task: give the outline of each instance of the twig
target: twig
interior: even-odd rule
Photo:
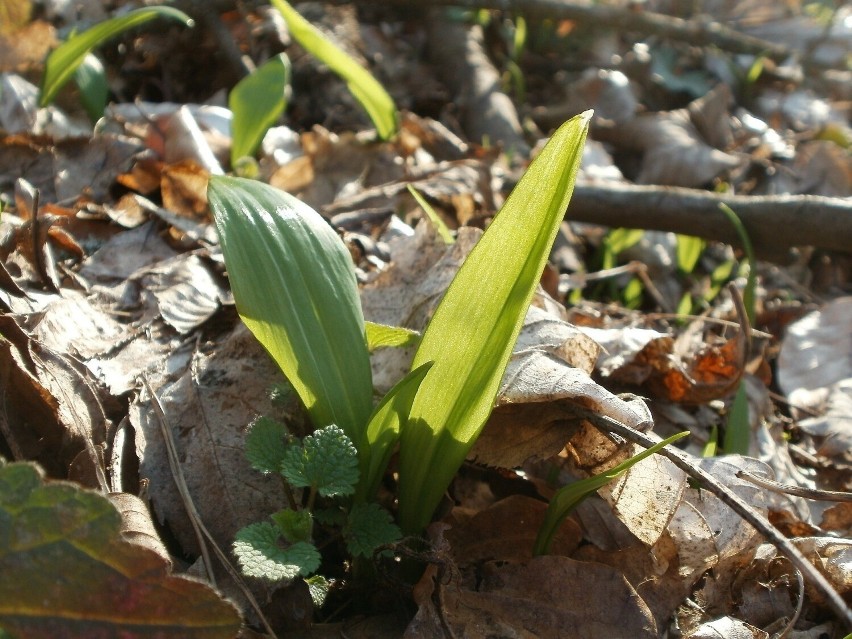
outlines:
[[[778,249],[809,245],[842,252],[852,252],[852,200],[809,195],[741,196],[721,194],[687,188],[577,182],[566,215],[567,220],[608,226],[650,229],[688,234],[739,246],[739,238],[718,207],[722,202],[734,210],[744,225],[757,251],[764,254],[778,254]]]
[[[671,461],[705,489],[717,497],[771,542],[826,598],[831,608],[845,624],[848,629],[852,629],[852,611],[825,576],[816,569],[793,543],[789,540],[762,515],[726,486],[694,463],[686,453],[671,447],[665,447],[658,453]],[[646,448],[653,446],[656,442],[646,435],[609,417],[578,406],[572,406],[572,410],[601,430],[614,432],[628,440]]]
[[[211,582],[215,587],[215,582],[212,569],[212,564],[205,539],[209,542],[217,557],[255,611],[266,631],[274,639],[278,638],[264,615],[259,604],[254,596],[226,555],[219,547],[212,535],[206,527],[196,509],[184,477],[170,427],[163,407],[147,378],[143,374],[142,379],[144,385],[152,400],[166,447],[168,460],[171,471],[188,516],[195,531],[201,549],[203,561]]]
[[[828,501],[845,502],[852,502],[852,493],[848,492],[813,489],[797,486],[787,485],[762,477],[753,474],[746,471],[737,471],[736,476],[768,490],[778,493],[802,497],[807,499]]]

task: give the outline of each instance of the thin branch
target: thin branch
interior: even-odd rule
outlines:
[[[790,495],[801,497],[806,499],[841,502],[852,502],[852,493],[848,492],[813,489],[790,485],[783,484],[745,471],[737,471],[736,476],[768,490],[781,494]]]

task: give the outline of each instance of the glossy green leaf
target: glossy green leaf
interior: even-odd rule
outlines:
[[[689,432],[681,432],[670,437],[641,452],[609,470],[599,474],[570,484],[557,491],[551,499],[534,546],[533,555],[540,555],[547,554],[553,537],[568,514],[586,497],[611,481],[618,478],[630,469],[633,465],[655,453],[665,446],[687,436]]]
[[[75,35],[52,51],[46,60],[38,106],[44,107],[51,103],[59,91],[72,77],[86,56],[96,47],[127,30],[141,25],[160,16],[179,21],[190,28],[194,24],[189,16],[174,8],[163,6],[153,6],[135,10],[121,16],[104,21],[81,33]]]
[[[105,495],[65,482],[45,481],[36,466],[26,463],[0,464],[0,625],[13,637],[65,637],[70,638],[109,637],[177,639],[231,639],[241,629],[238,611],[209,587],[198,581],[170,574],[165,558],[142,546],[129,543],[122,537],[122,517]]]
[[[368,424],[366,438],[368,443],[365,454],[360,455],[361,477],[356,496],[358,500],[373,499],[377,492],[379,484],[391,457],[402,427],[406,422],[419,387],[432,365],[428,361],[410,372],[388,392],[376,408]]]
[[[430,361],[435,363],[422,383],[400,441],[400,483],[399,518],[405,533],[418,534],[428,523],[443,494],[489,417],[501,380],[572,193],[592,112],[587,112],[562,124],[527,170],[456,275],[427,328],[415,356],[412,369]]]
[[[372,410],[372,380],[363,319],[351,257],[340,238],[320,215],[299,200],[271,186],[245,179],[216,176],[210,179],[208,192],[237,309],[247,326],[269,352],[295,389],[317,427],[335,424],[341,427],[360,451],[364,445],[364,430]]]
[[[283,53],[273,57],[239,82],[229,94],[229,107],[233,114],[232,129],[231,164],[236,167],[238,160],[246,156],[252,156],[262,141],[265,134],[285,110],[290,80],[291,70],[289,58]]]
[[[272,0],[272,4],[282,15],[287,23],[291,34],[302,47],[326,65],[345,81],[350,91],[363,107],[371,119],[380,138],[384,140],[389,139],[398,132],[398,114],[393,100],[378,81],[365,69],[347,54],[330,41],[307,21],[285,0]]]
[[[416,331],[401,327],[383,325],[367,321],[365,322],[366,336],[369,351],[372,352],[378,348],[391,347],[403,347],[416,346],[419,342],[421,334]]]
[[[87,54],[75,72],[75,81],[80,91],[81,101],[90,119],[95,122],[102,117],[107,102],[109,90],[107,83],[105,68],[99,59],[94,54]]]

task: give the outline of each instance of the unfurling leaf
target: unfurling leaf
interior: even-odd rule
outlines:
[[[353,493],[359,476],[357,451],[351,441],[339,427],[331,425],[305,437],[301,446],[292,446],[286,451],[281,467],[282,473],[292,487],[310,487],[317,490],[321,496],[347,495]]]
[[[260,417],[251,424],[245,442],[245,454],[252,468],[263,473],[271,473],[280,472],[281,464],[288,446],[285,441],[288,435],[286,427],[282,424],[268,417]]]
[[[38,469],[29,463],[0,464],[0,625],[13,637],[65,637],[69,638],[108,637],[183,639],[231,639],[240,629],[240,618],[235,608],[206,585],[196,581],[168,574],[167,561],[149,549],[124,541],[121,531],[121,515],[105,496],[65,482],[44,482]]]
[[[260,522],[247,526],[238,532],[232,548],[245,575],[275,582],[292,580],[300,575],[305,576],[309,575],[318,569],[321,559],[319,552],[314,545],[306,542],[298,542],[289,546],[283,546],[279,529],[273,523]]]
[[[347,548],[353,556],[372,557],[374,551],[379,547],[398,541],[402,535],[398,526],[394,524],[390,513],[374,502],[355,504],[350,512],[348,522],[343,532],[347,542]]]

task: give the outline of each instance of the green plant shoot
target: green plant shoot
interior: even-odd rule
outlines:
[[[282,15],[287,23],[291,34],[302,47],[327,66],[345,81],[350,91],[364,108],[375,126],[380,139],[386,140],[391,138],[398,132],[398,114],[393,100],[378,81],[365,69],[328,39],[307,21],[285,0],[272,0],[272,4]]]
[[[103,114],[107,102],[109,90],[106,77],[106,72],[102,63],[95,55],[90,53],[86,55],[74,74],[75,82],[80,90],[81,101],[91,121],[96,122]]]
[[[422,194],[408,183],[407,188],[409,192],[426,214],[434,226],[439,236],[447,246],[453,244],[455,241],[449,229],[435,210],[422,195]]]
[[[179,21],[190,28],[194,24],[188,15],[174,8],[163,6],[152,6],[133,11],[125,15],[104,21],[83,32],[72,37],[51,52],[46,61],[39,99],[39,106],[44,107],[52,102],[61,88],[71,79],[87,55],[95,48],[111,38],[127,30],[139,26],[159,16]]]
[[[587,112],[563,124],[532,163],[456,275],[422,337],[411,368],[430,362],[435,362],[419,389],[400,440],[399,520],[404,533],[419,533],[428,523],[441,498],[487,420],[526,313],[572,193],[592,112]]]
[[[351,257],[337,234],[318,213],[294,197],[263,183],[244,179],[217,176],[210,179],[208,192],[237,308],[245,323],[274,359],[299,395],[317,428],[336,423],[361,451],[365,446],[365,427],[372,411],[372,379],[363,318]]]
[[[542,524],[537,535],[533,551],[534,556],[548,554],[552,540],[563,521],[578,504],[589,495],[613,480],[618,478],[626,472],[637,463],[655,453],[664,447],[688,435],[688,432],[681,432],[670,437],[641,452],[611,469],[597,475],[570,484],[557,491],[551,499]]]
[[[285,54],[280,54],[271,58],[239,82],[229,94],[229,107],[233,114],[232,130],[231,167],[236,166],[238,160],[244,157],[253,155],[268,130],[285,110],[290,81],[291,69],[289,60]]]

